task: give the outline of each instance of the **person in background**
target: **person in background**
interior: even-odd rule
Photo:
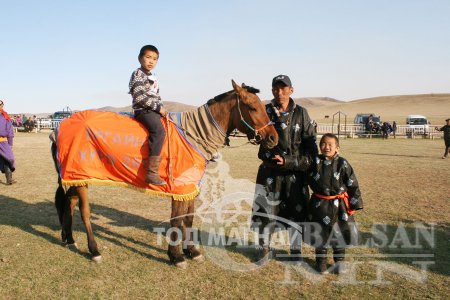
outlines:
[[[6,185],[11,185],[17,182],[13,178],[12,174],[15,170],[15,163],[14,156],[12,151],[14,134],[11,118],[9,116],[3,108],[4,106],[4,101],[0,99],[0,168],[1,172],[5,174],[6,178]]]
[[[23,124],[22,117],[19,115],[17,115],[16,118],[16,126],[19,127],[23,126]]]
[[[438,131],[443,131],[444,135],[445,149],[444,155],[442,156],[442,160],[443,159],[447,158],[449,150],[450,150],[450,118],[449,118],[445,120],[447,124],[440,128],[436,127],[434,128]]]
[[[155,67],[159,58],[159,51],[154,45],[146,45],[141,48],[138,58],[141,65],[138,69],[133,72],[129,84],[129,92],[132,96],[132,107],[134,111],[134,116],[136,120],[145,126],[149,134],[149,153],[147,173],[145,180],[147,183],[159,186],[168,184],[159,176],[159,167],[161,162],[161,158],[160,154],[166,134],[163,124],[161,122],[161,117],[166,117],[167,113],[163,105],[159,92],[159,83],[156,76],[151,72]]]
[[[396,121],[393,121],[392,127],[393,137],[396,138],[397,125]]]
[[[388,139],[389,133],[389,126],[387,122],[383,122],[381,127],[382,135],[382,139]]]

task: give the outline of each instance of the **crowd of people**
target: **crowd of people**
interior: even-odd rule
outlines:
[[[393,123],[387,122],[375,122],[373,119],[373,115],[370,115],[367,119],[366,123],[365,124],[365,130],[367,134],[381,134],[382,139],[388,139],[389,135],[393,134],[394,138],[396,137],[397,125],[396,121],[393,121]]]
[[[12,125],[15,127],[23,127],[25,132],[31,132],[37,125],[37,119],[35,115],[27,117],[24,113],[23,115],[11,115]]]

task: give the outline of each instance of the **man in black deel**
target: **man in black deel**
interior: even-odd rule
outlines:
[[[301,261],[301,236],[298,223],[304,222],[307,215],[306,209],[309,198],[309,193],[305,173],[312,159],[317,155],[316,134],[314,124],[311,120],[306,109],[296,104],[290,97],[294,90],[290,78],[285,75],[277,75],[272,82],[272,91],[274,98],[266,107],[267,113],[274,124],[279,136],[279,143],[274,149],[266,149],[261,145],[257,157],[263,161],[259,168],[256,181],[256,189],[252,217],[252,228],[259,233],[259,243],[257,259],[260,263],[266,262],[270,253],[270,237],[277,227],[288,228],[290,243],[290,260]]]

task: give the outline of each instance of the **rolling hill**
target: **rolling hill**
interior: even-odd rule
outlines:
[[[327,98],[298,98],[294,101],[307,109],[311,117],[320,123],[329,123],[336,112],[340,111],[346,114],[348,123],[352,123],[354,118],[357,113],[373,113],[381,117],[382,121],[392,121],[396,120],[399,124],[405,124],[407,115],[414,114],[426,115],[432,124],[444,124],[444,120],[450,117],[450,94],[420,94],[416,95],[408,95],[386,96],[376,97],[345,102]],[[329,118],[324,117],[329,115]]]
[[[353,123],[354,116],[358,113],[373,113],[378,116],[380,116],[382,121],[397,121],[398,124],[405,124],[406,115],[415,114],[425,115],[432,124],[444,124],[444,120],[450,117],[450,93],[445,94],[427,94],[407,95],[383,96],[364,99],[360,99],[346,102],[327,97],[315,97],[293,98],[296,103],[308,109],[309,115],[319,123],[331,123],[333,115],[339,111],[347,115],[347,123]],[[185,111],[195,109],[196,106],[170,101],[164,101],[164,105],[168,111]],[[109,107],[96,108],[100,110],[118,112],[131,112],[131,106],[121,107]],[[38,117],[47,117],[50,113],[38,114]],[[264,103],[269,102],[266,99]],[[32,115],[31,112],[26,115]]]

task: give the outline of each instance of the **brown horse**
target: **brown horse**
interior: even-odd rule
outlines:
[[[206,153],[214,153],[218,148],[228,144],[228,136],[236,129],[246,134],[250,142],[257,144],[261,143],[268,148],[275,147],[278,141],[278,136],[266,113],[265,108],[257,95],[258,90],[244,85],[241,86],[232,81],[233,89],[210,100],[203,106],[197,109],[198,112],[202,109],[203,113],[191,112],[185,112],[192,118],[203,118],[206,110],[207,114],[206,119],[194,120],[195,124],[202,124],[216,128],[212,130],[200,130],[201,134],[195,130],[190,131],[186,128],[186,136],[190,142],[202,145],[206,157],[212,157]],[[70,247],[77,247],[73,237],[72,226],[74,211],[78,201],[82,219],[87,232],[88,247],[94,261],[101,261],[101,256],[93,232],[90,220],[90,209],[88,197],[88,191],[86,186],[72,186],[65,190],[62,185],[60,178],[59,185],[55,195],[55,204],[62,229],[61,234],[62,241]],[[178,201],[172,199],[171,226],[179,230],[172,230],[168,251],[170,261],[180,268],[186,268],[186,262],[184,256],[196,260],[203,260],[202,253],[192,245],[190,234],[186,234],[192,226],[194,215],[194,200]],[[57,153],[56,141],[52,145],[52,154],[58,173]],[[177,231],[182,233],[183,255],[180,250],[180,240]]]

